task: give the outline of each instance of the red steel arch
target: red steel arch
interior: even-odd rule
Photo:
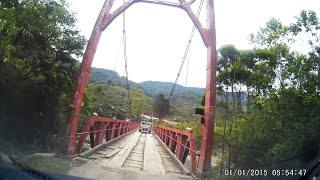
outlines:
[[[213,141],[213,132],[216,108],[216,62],[217,58],[216,47],[216,35],[215,26],[214,5],[213,0],[206,0],[207,26],[205,29],[199,20],[195,15],[190,6],[194,1],[188,2],[185,0],[179,0],[179,3],[174,3],[162,1],[148,0],[129,0],[113,12],[110,12],[115,0],[105,0],[92,32],[91,36],[88,42],[81,64],[77,80],[75,83],[72,99],[71,110],[68,117],[67,123],[68,123],[66,135],[67,155],[75,155],[76,133],[82,104],[86,86],[88,82],[90,74],[92,62],[100,39],[102,33],[112,22],[116,18],[133,4],[140,2],[169,6],[179,8],[186,12],[194,24],[200,34],[205,46],[207,49],[206,83],[206,93],[204,113],[204,123],[202,129],[202,138],[199,161],[197,169],[202,173],[202,176],[208,176],[211,166],[211,157]]]

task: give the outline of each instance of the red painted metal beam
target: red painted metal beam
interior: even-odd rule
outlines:
[[[108,129],[106,133],[106,141],[112,140],[111,139],[111,133],[112,129],[111,131],[112,126],[113,126],[111,122],[109,123],[108,124]]]
[[[100,27],[103,32],[113,21],[115,19],[122,13],[126,10],[132,5],[138,1],[139,0],[129,0],[113,12],[114,13],[108,14],[106,15],[103,20]]]
[[[191,169],[193,173],[196,169],[198,163],[197,160],[197,156],[200,154],[196,151],[196,147],[195,134],[190,131],[171,128],[163,127],[155,127],[153,126],[152,128],[159,138],[163,137],[164,136],[168,138],[169,138],[168,148],[174,153],[176,153],[177,158],[182,162],[184,163],[188,154],[190,154],[191,168]],[[165,142],[167,138],[163,138],[162,141]]]
[[[106,141],[108,141],[126,133],[129,132],[129,131],[125,132],[125,129],[130,126],[132,127],[130,131],[134,129],[138,127],[139,124],[137,123],[111,119],[109,118],[105,118],[93,116],[88,118],[85,126],[82,133],[77,133],[77,135],[81,135],[80,136],[79,140],[76,146],[76,152],[78,155],[82,151],[84,143],[86,142],[86,138],[90,135],[92,137],[95,135],[95,138],[90,138],[90,144],[92,144],[96,146],[102,143],[104,137],[108,134],[107,138],[106,136]],[[90,131],[90,128],[94,127],[95,122],[96,123],[101,123],[101,126],[97,129],[91,129]],[[116,126],[119,125],[119,127]]]
[[[171,151],[172,151],[172,148],[174,136],[174,132],[170,131],[170,135],[169,139],[170,137],[169,141],[169,145],[168,146]]]
[[[202,39],[206,47],[210,46],[209,45],[208,31],[207,29],[203,27],[201,23],[192,10],[189,3],[188,3],[184,0],[179,0],[180,4],[167,2],[162,1],[138,0],[130,0],[125,3],[125,4],[121,6],[112,13],[105,16],[101,24],[101,30],[104,31],[113,21],[114,20],[126,10],[135,3],[139,2],[150,3],[180,8],[186,11],[196,28],[199,32]]]
[[[179,133],[177,136],[177,141],[176,154],[177,158],[181,161],[182,154],[183,148],[181,144],[183,143],[182,140],[183,142],[182,134]]]
[[[153,4],[168,6],[170,7],[181,8],[181,5],[179,3],[175,3],[166,1],[152,0],[141,0],[138,2],[141,2]]]
[[[118,130],[117,128],[118,133],[117,131],[117,137],[121,136],[122,124],[123,123],[118,123],[118,128],[117,126]]]
[[[190,4],[183,0],[179,0],[180,3],[179,8],[185,10],[199,32],[205,45],[207,48],[207,75],[205,107],[204,124],[202,131],[203,138],[201,144],[201,155],[199,159],[199,164],[197,169],[201,172],[205,174],[210,171],[211,163],[211,158],[213,139],[214,118],[216,109],[216,40],[214,8],[213,0],[206,0],[207,14],[207,29],[204,28],[191,9]],[[68,123],[66,136],[67,146],[67,155],[75,155],[76,132],[79,120],[83,97],[91,69],[91,65],[102,33],[114,19],[136,2],[145,2],[142,0],[130,0],[111,14],[109,14],[115,0],[105,0],[105,2],[98,17],[90,38],[88,42],[80,68],[80,70],[73,93],[72,99],[71,110],[69,114],[67,123]],[[115,138],[116,129],[115,129],[117,122],[109,122],[112,123],[113,128],[111,132],[111,139]],[[138,124],[130,124],[130,130],[138,127]],[[159,129],[155,129],[159,136],[163,132]],[[170,140],[169,145],[175,146],[176,142],[171,142]],[[155,4],[167,5],[171,5],[164,3],[157,3]],[[179,131],[174,133],[178,135]],[[149,1],[152,3],[151,0],[144,0]]]
[[[80,68],[80,70],[75,86],[73,93],[72,99],[71,110],[69,114],[67,123],[68,123],[67,127],[66,138],[67,149],[66,150],[68,155],[74,155],[75,153],[76,133],[80,116],[81,107],[83,102],[83,98],[86,86],[88,82],[91,69],[92,62],[99,42],[102,32],[100,28],[102,21],[106,14],[108,14],[113,6],[114,0],[106,0],[104,3],[96,22],[90,38],[87,45]]]
[[[76,147],[76,153],[79,154],[83,147],[84,142],[86,142],[86,137],[89,135],[87,134],[81,134]],[[85,126],[83,130],[85,132],[89,131],[91,126],[92,126],[94,121],[92,119],[88,119],[86,122]]]
[[[95,140],[95,146],[96,146],[102,143],[104,137],[106,133],[106,130],[109,124],[110,123],[104,123],[101,129],[103,131],[98,132],[97,135],[96,140],[95,138],[96,142]]]
[[[197,30],[198,30],[203,41],[205,46],[208,47],[210,44],[208,34],[208,30],[202,26],[201,22],[200,21],[196,16],[192,10],[189,3],[188,3],[184,0],[179,0],[179,1],[181,4],[183,10],[185,10],[195,26]]]
[[[112,123],[112,128],[111,135],[111,139],[114,139],[115,138],[116,128],[116,123],[114,123],[116,122]]]
[[[206,0],[207,16],[207,22],[209,46],[207,48],[207,64],[206,73],[207,75],[205,103],[204,114],[204,124],[202,130],[202,137],[200,153],[201,155],[199,159],[198,170],[200,170],[202,177],[209,177],[209,174],[211,166],[211,157],[212,153],[214,125],[215,121],[216,105],[216,64],[217,60],[216,45],[216,35],[215,24],[214,5],[213,0]]]
[[[194,152],[190,151],[189,154],[190,154],[191,168],[193,173],[196,169],[197,165],[198,164],[196,160],[197,156],[198,155]],[[190,132],[190,134],[188,136],[189,139],[188,140],[190,143],[190,149],[192,149],[196,150],[196,141],[195,134]]]

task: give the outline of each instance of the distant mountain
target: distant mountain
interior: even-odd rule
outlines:
[[[170,104],[171,108],[170,112],[176,116],[174,117],[181,117],[177,119],[193,120],[198,117],[194,113],[194,109],[200,106],[199,100],[205,90],[204,88],[188,87],[186,88],[180,85],[177,85],[174,92],[171,103]],[[108,85],[115,86],[125,87],[126,80],[124,77],[120,77],[118,73],[114,71],[100,68],[92,68],[90,76],[89,84],[104,84]],[[130,88],[138,88],[144,90],[145,94],[153,98],[153,99],[161,93],[168,97],[170,93],[174,83],[168,82],[150,81],[146,81],[139,83],[134,82],[129,80]]]
[[[174,84],[175,83],[169,82],[150,81],[146,81],[139,83],[139,84],[142,88],[146,90],[146,94],[147,93],[154,96],[155,95],[159,95],[157,94],[162,93],[166,95],[169,95],[171,91]],[[187,87],[185,90],[185,87],[178,84],[177,84],[175,88],[174,94],[179,93],[190,93],[200,97],[205,91],[205,89],[203,88],[191,87]]]
[[[91,71],[90,79],[89,83],[94,84],[104,84],[111,85],[124,86],[126,82],[126,81],[125,77],[119,76],[119,75],[116,71],[101,68],[97,68],[93,67]],[[138,88],[143,89],[146,93],[147,94],[151,96],[155,96],[159,94],[159,93],[163,93],[165,95],[169,95],[174,84],[174,83],[170,82],[150,81],[146,81],[139,83],[134,82],[129,80],[129,84],[131,88]],[[174,94],[179,93],[186,93],[190,94],[190,93],[200,97],[204,92],[206,90],[203,88],[192,87],[188,87],[187,86],[186,91],[184,86],[178,84],[175,88]]]
[[[126,82],[126,78],[122,76],[118,76],[120,75],[116,72],[115,71],[101,68],[97,68],[93,67],[91,71],[89,84],[90,83],[93,84],[105,84],[114,86],[118,86],[125,87]],[[139,84],[129,80],[129,84],[130,88],[142,88]]]
[[[193,119],[197,116],[194,116],[194,109],[200,106],[200,99],[204,92],[205,92],[205,88],[191,87],[186,87],[177,84],[174,91],[171,103],[172,107],[171,111],[173,114],[180,115],[189,119]],[[111,70],[99,68],[92,68],[90,79],[90,84],[108,84],[106,85],[125,87],[126,79],[122,77],[116,72]],[[157,96],[161,93],[168,97],[173,87],[174,83],[170,82],[150,81],[145,81],[140,83],[132,82],[134,81],[129,81],[130,88],[138,88],[144,90],[145,94],[153,98]],[[247,97],[246,93],[242,92],[241,93],[235,92],[235,99],[240,98],[242,106],[246,103],[246,99]],[[225,96],[217,95],[217,101],[226,101]],[[232,92],[227,92],[228,100],[230,104],[232,99]]]
[[[106,69],[92,67],[91,73],[90,76],[90,83],[97,84],[118,84],[120,81],[120,77],[118,73],[114,71]]]

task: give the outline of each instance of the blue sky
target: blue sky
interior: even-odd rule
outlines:
[[[179,9],[150,4],[138,3],[129,8],[126,12],[127,50],[128,58],[129,79],[138,82],[150,80],[173,82],[177,74],[188,40],[193,24],[185,12]],[[248,38],[249,34],[256,31],[265,24],[266,21],[273,17],[280,19],[283,23],[288,25],[290,22],[294,22],[294,16],[298,16],[301,10],[315,10],[319,14],[320,4],[320,0],[215,0],[216,29],[217,33],[217,48],[225,44],[233,44],[240,49],[250,48]],[[124,75],[124,70],[123,47],[121,43],[122,37],[122,16],[119,16],[105,31],[102,36],[93,62],[93,66],[107,69],[116,70],[120,75]],[[189,58],[190,62],[188,71],[188,79],[187,86],[200,87],[205,87],[205,83],[206,49],[202,41],[198,32],[196,32],[191,46]],[[88,40],[94,24],[99,13],[104,0],[70,0],[69,10],[75,12],[78,19],[77,27]],[[185,86],[187,67],[186,63],[178,83]],[[205,25],[205,8],[203,8],[200,18],[201,22]],[[191,6],[196,13],[200,0],[198,0]],[[116,0],[113,9],[117,8],[122,4],[122,0]],[[294,49],[299,49],[303,46],[299,44]],[[178,2],[178,0],[169,0],[172,2]]]

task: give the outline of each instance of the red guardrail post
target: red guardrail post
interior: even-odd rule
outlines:
[[[88,134],[84,134],[80,135],[80,137],[78,143],[76,145],[76,153],[79,154],[83,147],[83,145],[86,139],[87,135]],[[88,118],[86,122],[85,126],[83,130],[85,132],[89,131],[92,123],[93,122],[93,118]]]
[[[197,164],[197,156],[195,152],[190,151],[190,155],[191,165],[192,172],[194,172],[196,170],[198,162]],[[189,140],[190,144],[190,149],[195,150],[196,150],[196,135],[194,133],[190,132]]]
[[[116,126],[116,122],[112,122],[112,126],[111,135],[111,139],[110,140],[114,139],[115,138]]]
[[[170,134],[169,145],[168,146],[171,151],[172,151],[172,148],[174,136],[174,132],[170,131],[169,136]]]
[[[196,169],[198,164],[197,159],[198,153],[196,150],[196,138],[195,134],[190,131],[184,130],[180,130],[172,128],[158,127],[152,126],[153,131],[157,134],[160,139],[165,143],[172,152],[176,154],[177,158],[184,164],[186,161],[188,155],[190,155],[191,167],[192,172],[195,172]]]
[[[170,150],[170,144],[171,140],[173,137],[173,133],[174,132],[170,131],[169,130],[168,135],[167,145],[169,148]]]
[[[180,156],[178,157],[181,162],[184,163],[183,161],[183,157],[185,154],[185,152],[187,157],[189,151],[190,150],[185,147],[186,145],[187,147],[188,142],[187,139],[189,138],[185,135],[182,135],[182,139],[181,143],[182,143],[180,152]],[[183,144],[184,146],[182,146]]]
[[[88,118],[82,133],[76,133],[76,134],[81,136],[78,139],[75,149],[78,155],[81,151],[85,142],[86,142],[89,133],[91,148],[92,148],[102,143],[104,137],[106,137],[106,141],[109,141],[124,134],[125,134],[139,126],[139,123],[122,121],[123,120],[116,120],[108,118],[98,117],[94,116]],[[97,127],[97,123],[99,123],[101,127]]]
[[[115,133],[115,137],[116,139],[119,135],[119,129],[120,123],[117,122],[116,125]]]
[[[174,154],[176,152],[177,142],[176,143],[177,139],[177,134],[178,133],[174,132],[172,146],[171,145],[171,150]]]
[[[177,134],[177,142],[176,147],[177,145],[176,151],[176,155],[181,162],[181,158],[182,150],[183,149],[181,144],[183,139],[182,138],[182,134],[178,133]]]
[[[123,123],[120,123],[120,125],[118,131],[118,136],[121,136],[122,135],[122,131]]]
[[[96,140],[95,144],[96,146],[102,143],[104,137],[106,133],[106,129],[107,129],[109,123],[104,123],[101,129],[103,131],[98,132],[96,136]]]
[[[165,135],[165,129],[162,129],[162,134],[161,132],[162,138],[160,139],[164,142],[165,137],[164,133]]]
[[[106,142],[110,140],[111,138],[111,130],[108,130],[112,128],[112,123],[110,122],[108,123],[106,124],[108,124],[106,132],[105,131]]]
[[[169,130],[165,130],[165,137],[164,142],[168,147],[167,141],[168,143],[169,137],[168,135],[170,131]]]
[[[125,133],[129,132],[129,127],[130,123],[126,123]]]

